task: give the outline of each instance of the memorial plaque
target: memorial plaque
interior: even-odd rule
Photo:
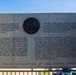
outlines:
[[[0,68],[49,68],[67,67],[76,67],[76,14],[74,13],[31,13],[33,14],[29,13],[31,14],[0,14]]]

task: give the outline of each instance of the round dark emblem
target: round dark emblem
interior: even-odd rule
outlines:
[[[28,18],[24,21],[23,26],[24,31],[29,34],[34,34],[38,31],[40,27],[39,23],[36,18],[31,17],[29,18]]]

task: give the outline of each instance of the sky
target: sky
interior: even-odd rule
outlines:
[[[60,12],[76,12],[76,0],[0,0],[0,13],[47,13]]]

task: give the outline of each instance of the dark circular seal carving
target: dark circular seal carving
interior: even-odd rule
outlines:
[[[24,31],[29,34],[34,34],[38,31],[40,27],[39,23],[36,18],[31,17],[29,18],[28,18],[24,21],[23,26]]]

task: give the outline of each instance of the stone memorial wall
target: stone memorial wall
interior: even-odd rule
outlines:
[[[26,13],[28,14],[0,14],[0,68],[50,68],[67,67],[76,67],[76,14],[74,13],[28,13],[30,14]]]

